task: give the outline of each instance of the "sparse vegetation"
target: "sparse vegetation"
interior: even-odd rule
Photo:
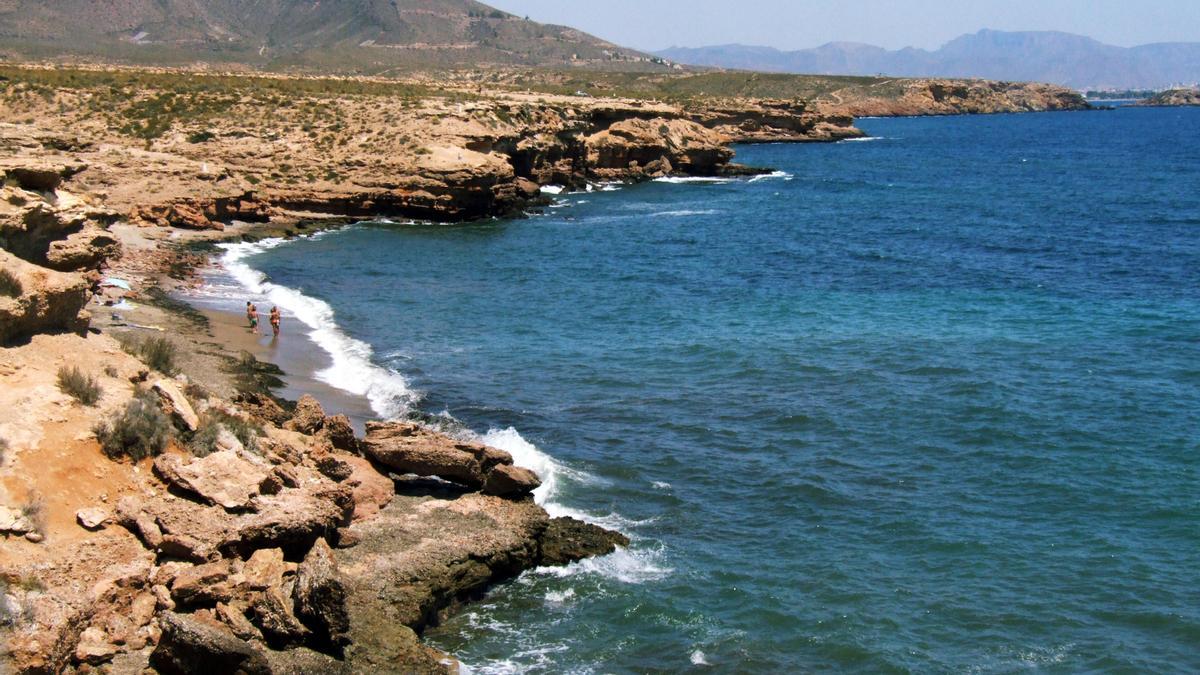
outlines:
[[[136,336],[126,333],[118,335],[117,339],[121,344],[124,351],[138,358],[155,370],[169,376],[175,375],[178,371],[176,364],[177,349],[171,341],[162,337],[149,337],[143,340],[138,340]]]
[[[102,390],[95,378],[82,372],[79,368],[74,366],[68,367],[59,367],[57,374],[57,383],[60,390],[69,395],[82,404],[88,406],[94,406],[99,400],[102,394]]]
[[[21,507],[21,515],[33,526],[35,533],[44,534],[46,530],[45,509],[45,505],[43,499],[37,494],[31,496]]]
[[[262,428],[242,418],[217,410],[212,410],[202,415],[200,426],[187,446],[193,455],[200,457],[206,456],[217,450],[217,442],[222,429],[229,431],[247,450],[255,453],[258,449],[258,439],[262,434]]]
[[[2,465],[7,457],[7,453],[9,449],[9,442],[5,438],[0,438],[0,465]]]
[[[6,269],[0,269],[0,296],[13,297],[19,296],[23,290],[20,282],[12,272]]]
[[[160,409],[155,396],[150,391],[140,391],[125,409],[108,420],[98,424],[93,430],[105,454],[112,459],[127,457],[135,461],[160,454],[166,447],[173,435],[173,428],[169,419]]]
[[[117,367],[110,365],[105,366],[103,371],[106,376],[113,378],[119,378],[119,371],[115,368]]]

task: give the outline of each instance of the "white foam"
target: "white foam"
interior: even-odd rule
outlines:
[[[266,275],[252,268],[244,261],[248,258],[274,248],[286,241],[280,238],[253,243],[220,244],[226,251],[221,260],[224,269],[253,296],[281,308],[308,328],[308,337],[329,355],[332,361],[331,366],[315,374],[318,379],[337,388],[367,398],[375,412],[385,418],[399,417],[416,403],[418,396],[400,374],[374,364],[370,345],[349,336],[338,327],[333,309],[325,302],[306,295],[297,290],[268,281]]]
[[[568,588],[563,591],[548,591],[545,595],[545,600],[548,604],[559,605],[565,604],[569,600],[575,596],[575,592],[573,588]]]
[[[651,213],[648,217],[683,217],[703,215],[714,215],[718,213],[718,210],[676,210]]]
[[[556,195],[560,194],[564,191],[565,187],[558,185],[545,185],[540,187],[540,192],[547,194]]]
[[[538,475],[542,482],[541,486],[533,492],[535,502],[543,506],[552,517],[570,516],[575,517],[576,511],[555,502],[563,477],[584,483],[595,483],[595,479],[587,474],[570,468],[560,463],[521,436],[512,426],[504,429],[492,429],[478,438],[481,442],[508,452],[513,458],[516,465],[532,470]]]
[[[849,138],[840,140],[838,143],[865,142],[871,142],[885,139],[885,137],[881,137],[865,136],[867,137]]]
[[[778,179],[782,179],[786,181],[790,181],[793,180],[794,176],[787,172],[778,170],[767,174],[758,175],[750,178],[748,182],[753,183],[767,180]]]
[[[668,490],[672,489],[672,485],[670,483],[662,481],[653,481],[652,485],[655,489],[664,490]]]
[[[627,548],[618,548],[611,554],[605,556],[584,559],[563,567],[538,567],[529,574],[566,578],[584,575],[593,575],[615,580],[623,583],[635,585],[662,579],[674,572],[673,568],[667,567],[663,562],[664,550],[660,548],[631,550]]]
[[[676,184],[699,183],[709,183],[716,184],[731,183],[735,179],[716,177],[686,176],[667,176],[654,179],[654,182]]]
[[[712,665],[707,660],[703,651],[697,649],[690,654],[690,663],[697,666],[707,666]]]

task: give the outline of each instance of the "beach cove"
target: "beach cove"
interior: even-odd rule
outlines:
[[[275,283],[329,303],[345,333],[372,346],[372,363],[398,374],[424,414],[451,416],[481,437],[519,439],[559,467],[552,506],[623,531],[633,540],[628,553],[583,564],[568,573],[528,572],[426,636],[480,672],[618,669],[651,662],[670,670],[749,663],[765,668],[1149,668],[1188,662],[1197,619],[1192,610],[1188,492],[1196,390],[1190,334],[1196,325],[1194,195],[1180,188],[1196,158],[1170,140],[1195,120],[1191,111],[1122,110],[1111,114],[865,121],[871,142],[815,147],[740,147],[739,160],[780,169],[772,178],[653,183],[617,191],[563,194],[542,214],[523,220],[451,226],[366,224],[272,249],[244,261]],[[322,265],[350,270],[355,272],[327,284]],[[1127,353],[1155,366],[1128,368]],[[1022,607],[1020,621],[1003,607]]]

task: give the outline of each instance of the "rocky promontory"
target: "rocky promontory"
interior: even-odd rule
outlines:
[[[1081,94],[1068,88],[1051,84],[979,80],[927,79],[891,80],[845,92],[834,92],[821,98],[816,108],[826,114],[839,114],[860,117],[924,116],[1088,110],[1090,106]]]
[[[1134,104],[1143,107],[1177,107],[1200,106],[1200,88],[1182,88],[1164,91]]]

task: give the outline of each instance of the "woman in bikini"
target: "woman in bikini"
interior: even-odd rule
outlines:
[[[281,314],[279,308],[276,306],[271,309],[269,318],[272,328],[274,337],[278,337],[280,333]]]

